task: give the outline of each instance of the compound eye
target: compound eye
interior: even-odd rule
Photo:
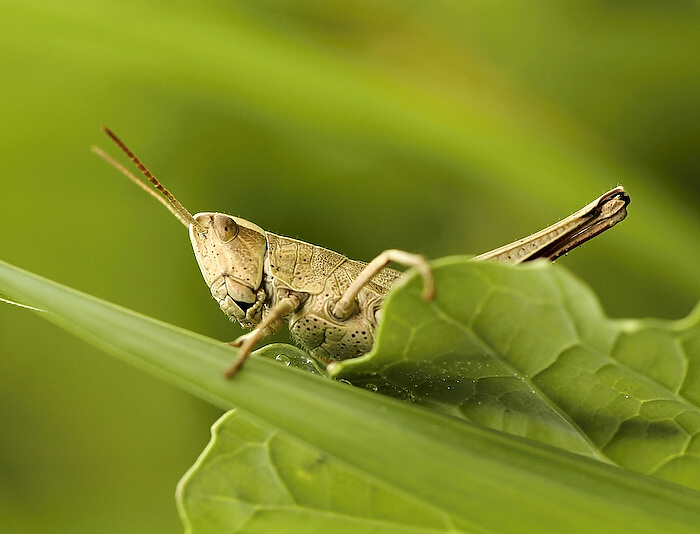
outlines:
[[[239,228],[236,222],[230,217],[223,215],[215,215],[213,225],[219,240],[223,243],[231,242],[238,234]]]

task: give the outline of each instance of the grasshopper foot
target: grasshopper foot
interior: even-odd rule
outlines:
[[[434,301],[435,297],[434,278],[433,280],[432,270],[429,270],[422,273],[424,283],[424,287],[422,291],[421,296],[425,301]]]
[[[243,365],[250,355],[257,341],[256,336],[251,336],[252,332],[251,333],[243,335],[233,341],[228,343],[230,345],[239,348],[238,353],[235,359],[224,372],[225,376],[229,379],[233,378]]]

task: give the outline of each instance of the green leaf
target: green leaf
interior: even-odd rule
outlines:
[[[449,530],[451,523],[449,516],[365,473],[359,473],[333,456],[325,453],[238,410],[231,410],[212,427],[212,440],[202,455],[181,482],[178,489],[178,501],[182,518],[188,532],[264,531],[271,532],[317,531],[322,532],[437,532]]]
[[[223,379],[221,371],[236,351],[223,344],[129,311],[0,263],[0,291],[11,299],[46,310],[40,314],[120,358],[223,407],[237,406],[265,422],[259,431],[252,428],[235,431],[247,448],[277,434],[290,445],[288,457],[261,464],[260,474],[275,467],[292,474],[305,457],[331,462],[329,486],[337,485],[336,494],[327,498],[341,500],[353,489],[376,507],[346,511],[347,516],[357,518],[359,526],[388,517],[387,506],[373,499],[379,487],[389,502],[416,503],[407,513],[420,518],[429,529],[475,532],[591,532],[694,532],[700,521],[700,492],[486,428],[260,358],[252,358],[233,382]],[[295,520],[309,511],[302,527],[294,523],[296,531],[315,532],[318,512],[299,496],[309,494],[297,469],[293,504]],[[259,499],[253,499],[256,512],[254,520],[262,531],[280,522]],[[234,463],[234,471],[218,479],[219,489],[233,487],[247,461]],[[528,273],[559,278],[543,269],[509,269],[514,281],[528,282]],[[234,506],[223,516],[226,523],[237,524],[250,509]],[[249,473],[241,475],[259,481],[261,486],[244,485],[249,494],[265,495],[265,477]],[[410,283],[396,291],[394,296],[415,292],[417,285]],[[211,499],[229,499],[212,488]],[[208,507],[200,505],[193,511],[205,515]],[[491,268],[475,264],[474,271]],[[329,513],[340,514],[337,507]]]
[[[301,349],[287,344],[279,343],[271,343],[254,352],[256,355],[262,357],[279,362],[284,365],[319,375],[324,375],[325,373],[320,364],[310,357],[310,355]]]
[[[393,293],[385,304],[385,314],[373,352],[364,357],[335,364],[330,369],[333,376],[347,379],[354,384],[394,396],[495,429],[533,439],[644,473],[651,474],[700,489],[700,306],[687,318],[680,321],[638,320],[612,320],[605,317],[592,291],[564,269],[541,262],[515,269],[498,263],[469,263],[466,258],[446,258],[435,263],[438,298],[429,304],[419,300],[420,280],[406,279],[407,287]]]

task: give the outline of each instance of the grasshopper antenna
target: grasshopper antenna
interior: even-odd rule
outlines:
[[[159,195],[135,176],[127,169],[99,148],[94,145],[91,150],[126,176],[133,182],[161,203],[184,225],[188,227],[192,225],[201,231],[206,230],[179,201],[161,184],[131,150],[107,127],[103,125],[102,129],[129,158],[138,168],[142,173],[163,196]]]

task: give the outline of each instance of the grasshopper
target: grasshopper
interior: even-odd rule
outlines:
[[[205,212],[192,215],[151,173],[126,145],[107,127],[102,130],[110,137],[160,193],[156,192],[99,148],[93,147],[94,151],[140,187],[159,201],[188,229],[193,250],[204,279],[223,312],[231,319],[252,330],[229,344],[239,348],[238,355],[224,373],[230,378],[239,370],[258,342],[288,325],[292,337],[316,359],[326,364],[360,356],[370,351],[386,294],[403,273],[387,266],[392,263],[415,268],[423,278],[423,299],[434,299],[434,284],[431,268],[423,256],[393,249],[386,250],[369,263],[353,260],[337,252],[269,232],[246,220],[221,213]],[[472,260],[497,260],[515,264],[540,258],[554,260],[623,220],[630,200],[623,187],[616,187],[565,219],[532,235],[476,257]]]

